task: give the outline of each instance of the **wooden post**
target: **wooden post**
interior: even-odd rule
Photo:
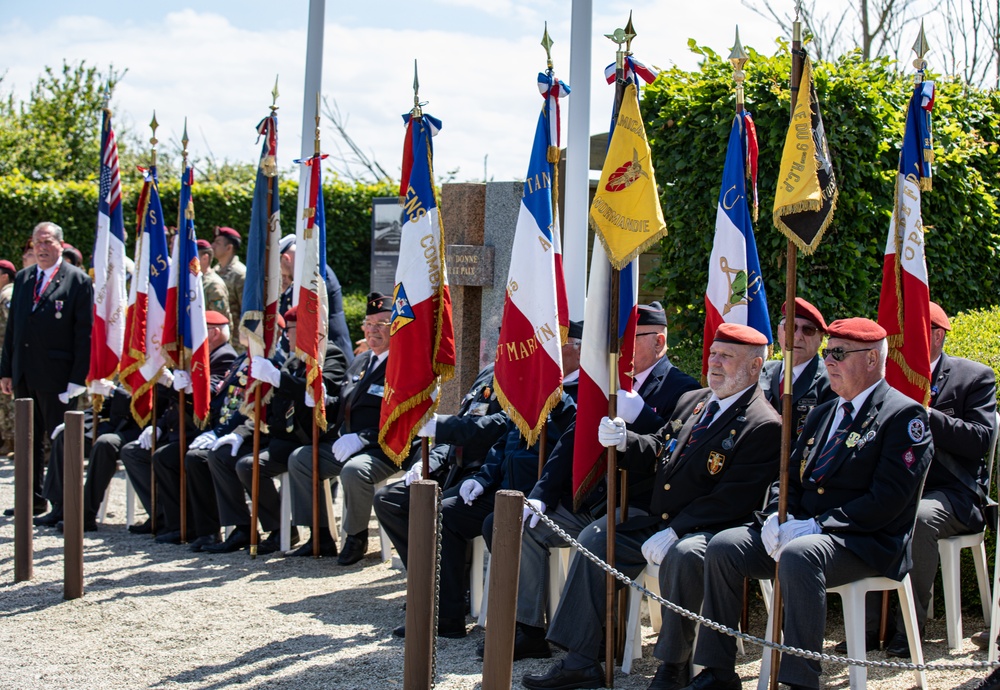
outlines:
[[[503,490],[496,494],[494,513],[495,517],[491,556],[488,609],[490,613],[490,623],[487,627],[483,669],[483,690],[504,690],[512,687],[512,672],[516,619],[516,604],[518,585],[524,496],[519,491]]]
[[[84,445],[84,413],[79,411],[67,411],[64,416],[65,425],[64,434],[64,495],[63,500],[64,522],[64,599],[69,600],[83,597],[83,467]]]
[[[15,583],[30,580],[33,576],[33,527],[32,523],[33,503],[33,399],[29,398],[15,399],[15,517],[14,521],[15,533],[14,545],[15,563]]]
[[[432,684],[433,657],[435,637],[434,622],[437,605],[437,591],[439,487],[436,482],[426,479],[411,483],[410,490],[409,528],[408,532],[409,554],[407,566],[407,603],[405,621],[404,690],[429,690]]]

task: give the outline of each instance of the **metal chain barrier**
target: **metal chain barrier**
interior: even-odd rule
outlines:
[[[979,661],[959,662],[940,662],[928,664],[914,664],[905,662],[861,660],[787,646],[783,644],[759,638],[713,621],[673,603],[650,591],[640,584],[634,581],[589,551],[546,515],[524,499],[523,503],[549,527],[567,543],[607,573],[611,574],[622,583],[639,591],[675,613],[713,630],[759,646],[775,649],[780,652],[813,660],[873,668],[875,667],[902,670],[939,671],[992,669],[1000,666],[1000,662]]]

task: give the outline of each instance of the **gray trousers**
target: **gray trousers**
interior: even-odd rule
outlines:
[[[877,574],[871,566],[826,534],[799,537],[789,544],[781,554],[779,575],[784,606],[784,644],[804,649],[821,651],[826,620],[826,589]],[[734,629],[738,626],[742,611],[744,577],[755,579],[772,579],[775,571],[775,562],[766,554],[758,528],[739,527],[720,532],[710,540],[705,555],[703,616]],[[735,668],[736,638],[704,628],[700,632],[693,663],[706,667],[730,671]],[[818,689],[821,670],[819,662],[789,655],[782,658],[779,675],[779,682]]]
[[[704,559],[708,544],[714,533],[708,532],[699,532],[686,535],[673,545],[666,555],[659,569],[659,584],[661,596],[665,599],[695,613],[700,612],[704,595]],[[691,658],[696,626],[693,621],[661,606],[662,624],[654,650],[654,656],[664,662],[674,664],[687,664]]]
[[[121,448],[120,457],[139,500],[146,512],[150,515],[152,481],[151,476],[151,467],[156,460],[149,450],[142,448],[137,440],[126,444]],[[179,454],[179,444],[175,442],[161,442],[157,444],[156,456],[160,456],[165,453],[170,454]],[[158,514],[163,515],[164,511],[162,502],[158,501]],[[161,498],[159,490],[157,498]],[[162,522],[157,524],[162,526]]]
[[[362,452],[355,455],[342,464],[336,461],[331,444],[323,444],[318,449],[319,479],[324,479],[339,476],[344,490],[344,532],[348,535],[358,534],[367,530],[372,511],[375,484],[387,479],[400,470],[379,458]],[[302,446],[290,454],[288,466],[294,525],[312,526],[312,446]],[[329,523],[323,500],[320,504],[320,527],[326,527]]]
[[[250,529],[250,517],[244,493],[244,488],[236,472],[236,465],[242,454],[252,449],[252,439],[250,443],[243,441],[234,457],[229,446],[224,446],[216,450],[209,450],[207,454],[208,468],[212,476],[216,502],[219,514],[220,524]],[[262,459],[265,451],[261,451]]]

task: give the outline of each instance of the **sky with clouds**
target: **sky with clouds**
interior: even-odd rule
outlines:
[[[187,115],[192,155],[251,162],[260,154],[254,126],[266,114],[275,75],[279,75],[281,132],[278,162],[285,168],[300,151],[308,0],[210,0],[162,3],[113,0],[19,2],[0,0],[0,71],[3,90],[24,98],[44,66],[84,60],[91,65],[129,69],[112,99],[117,118],[146,138],[153,109],[161,126],[159,140],[177,142]],[[424,110],[444,121],[444,129],[434,142],[437,173],[456,170],[458,181],[483,179],[484,157],[490,179],[522,178],[541,101],[535,75],[545,67],[545,53],[540,44],[544,21],[555,43],[552,50],[557,76],[572,84],[569,72],[571,3],[565,0],[448,0],[351,2],[326,2],[322,96],[337,103],[353,139],[393,176],[398,176],[403,133],[400,116],[412,105],[413,59],[419,60],[421,99],[429,102]],[[697,57],[686,48],[689,37],[727,55],[738,23],[743,43],[767,54],[773,53],[780,28],[735,0],[667,1],[659,0],[593,1],[591,132],[605,131],[613,89],[603,81],[603,68],[614,60],[614,45],[602,35],[624,25],[631,9],[638,36],[632,47],[637,58],[650,65],[696,67]],[[323,126],[324,150],[332,150],[333,128],[328,122]]]

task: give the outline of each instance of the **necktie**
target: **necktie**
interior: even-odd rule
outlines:
[[[843,411],[843,418],[835,431],[830,437],[823,448],[811,472],[811,477],[817,484],[822,480],[829,465],[847,434],[847,430],[853,420],[852,414],[854,406],[849,402],[844,402],[841,407]]]
[[[713,420],[719,409],[719,405],[718,401],[713,400],[708,406],[705,414],[701,421],[698,422],[692,430],[683,450],[682,450],[680,458],[683,458],[686,452],[697,444]]]
[[[39,272],[36,277],[36,282],[34,291],[33,308],[37,305],[43,292],[44,292],[45,284],[44,280],[45,276],[44,272]]]

